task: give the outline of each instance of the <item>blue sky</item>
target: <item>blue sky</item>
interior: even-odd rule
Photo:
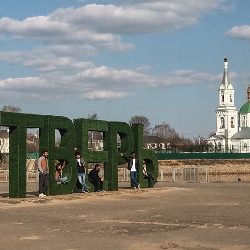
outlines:
[[[229,64],[230,80],[235,90],[235,104],[238,110],[246,101],[246,88],[250,81],[250,21],[249,16],[250,0],[115,0],[92,1],[78,0],[10,0],[3,3],[0,10],[0,107],[7,105],[20,106],[23,113],[46,114],[66,116],[71,119],[86,117],[96,112],[101,120],[127,122],[133,115],[146,116],[153,127],[164,122],[168,124],[177,131],[179,135],[193,139],[199,135],[206,137],[215,130],[215,111],[218,105],[218,89],[221,83],[223,70],[223,59],[226,54]]]

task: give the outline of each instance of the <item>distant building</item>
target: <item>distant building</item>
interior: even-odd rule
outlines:
[[[227,58],[224,58],[224,72],[221,85],[218,91],[219,99],[219,105],[216,111],[216,133],[208,138],[207,139],[208,143],[213,146],[214,150],[221,150],[233,152],[250,152],[250,87],[247,88],[247,101],[241,108],[239,112],[234,105],[234,89],[229,79],[228,70],[228,62]]]
[[[103,133],[101,132],[96,131],[92,131],[90,132],[89,132],[88,149],[96,151],[102,151],[103,149]]]
[[[168,144],[165,139],[161,138],[157,136],[144,136],[143,138],[144,144],[144,148],[149,149],[154,149],[152,150],[159,149],[157,150],[166,149],[168,145]]]

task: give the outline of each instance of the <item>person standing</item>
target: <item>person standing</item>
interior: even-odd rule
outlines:
[[[148,180],[148,187],[151,188],[153,187],[156,182],[159,182],[155,179],[154,179],[152,175],[148,173],[146,168],[146,164],[147,163],[143,162],[143,178]],[[152,183],[153,181],[153,185]]]
[[[76,161],[78,172],[78,180],[81,185],[82,185],[82,189],[81,191],[82,193],[89,192],[90,188],[88,186],[85,182],[86,172],[85,162],[84,161],[81,157],[80,152],[75,152]]]
[[[101,167],[99,164],[95,164],[94,170],[93,168],[89,173],[88,176],[89,181],[94,185],[94,191],[97,192],[106,192],[103,190],[103,186],[104,178],[101,178],[99,175],[99,174]]]
[[[46,191],[48,187],[49,168],[48,163],[48,152],[49,151],[45,150],[42,152],[42,156],[38,159],[38,163],[39,181],[39,197],[45,197],[46,195],[44,194]]]
[[[132,183],[132,186],[135,190],[136,188],[140,189],[140,185],[137,180],[139,171],[139,161],[135,156],[135,152],[131,152],[131,154],[129,158],[125,157],[121,152],[120,155],[128,162],[128,166],[127,169],[130,170],[130,175]]]

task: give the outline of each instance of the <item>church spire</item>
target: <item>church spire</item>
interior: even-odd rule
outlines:
[[[226,86],[224,87],[226,88],[230,85],[228,71],[228,62],[227,57],[224,57],[224,72],[222,81],[222,85]]]
[[[223,107],[230,108],[234,107],[234,90],[232,85],[229,80],[228,67],[228,61],[227,57],[224,57],[224,71],[223,75],[222,82],[219,89],[219,107]]]

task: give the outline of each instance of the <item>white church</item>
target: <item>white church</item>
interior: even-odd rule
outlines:
[[[224,58],[224,72],[222,82],[218,91],[219,95],[219,105],[216,111],[216,133],[208,138],[207,137],[208,144],[212,145],[215,149],[226,152],[230,152],[249,153],[250,151],[250,86],[247,87],[247,100],[245,104],[240,108],[240,111],[237,110],[234,104],[234,89],[229,79],[228,70],[228,62],[227,58]]]

